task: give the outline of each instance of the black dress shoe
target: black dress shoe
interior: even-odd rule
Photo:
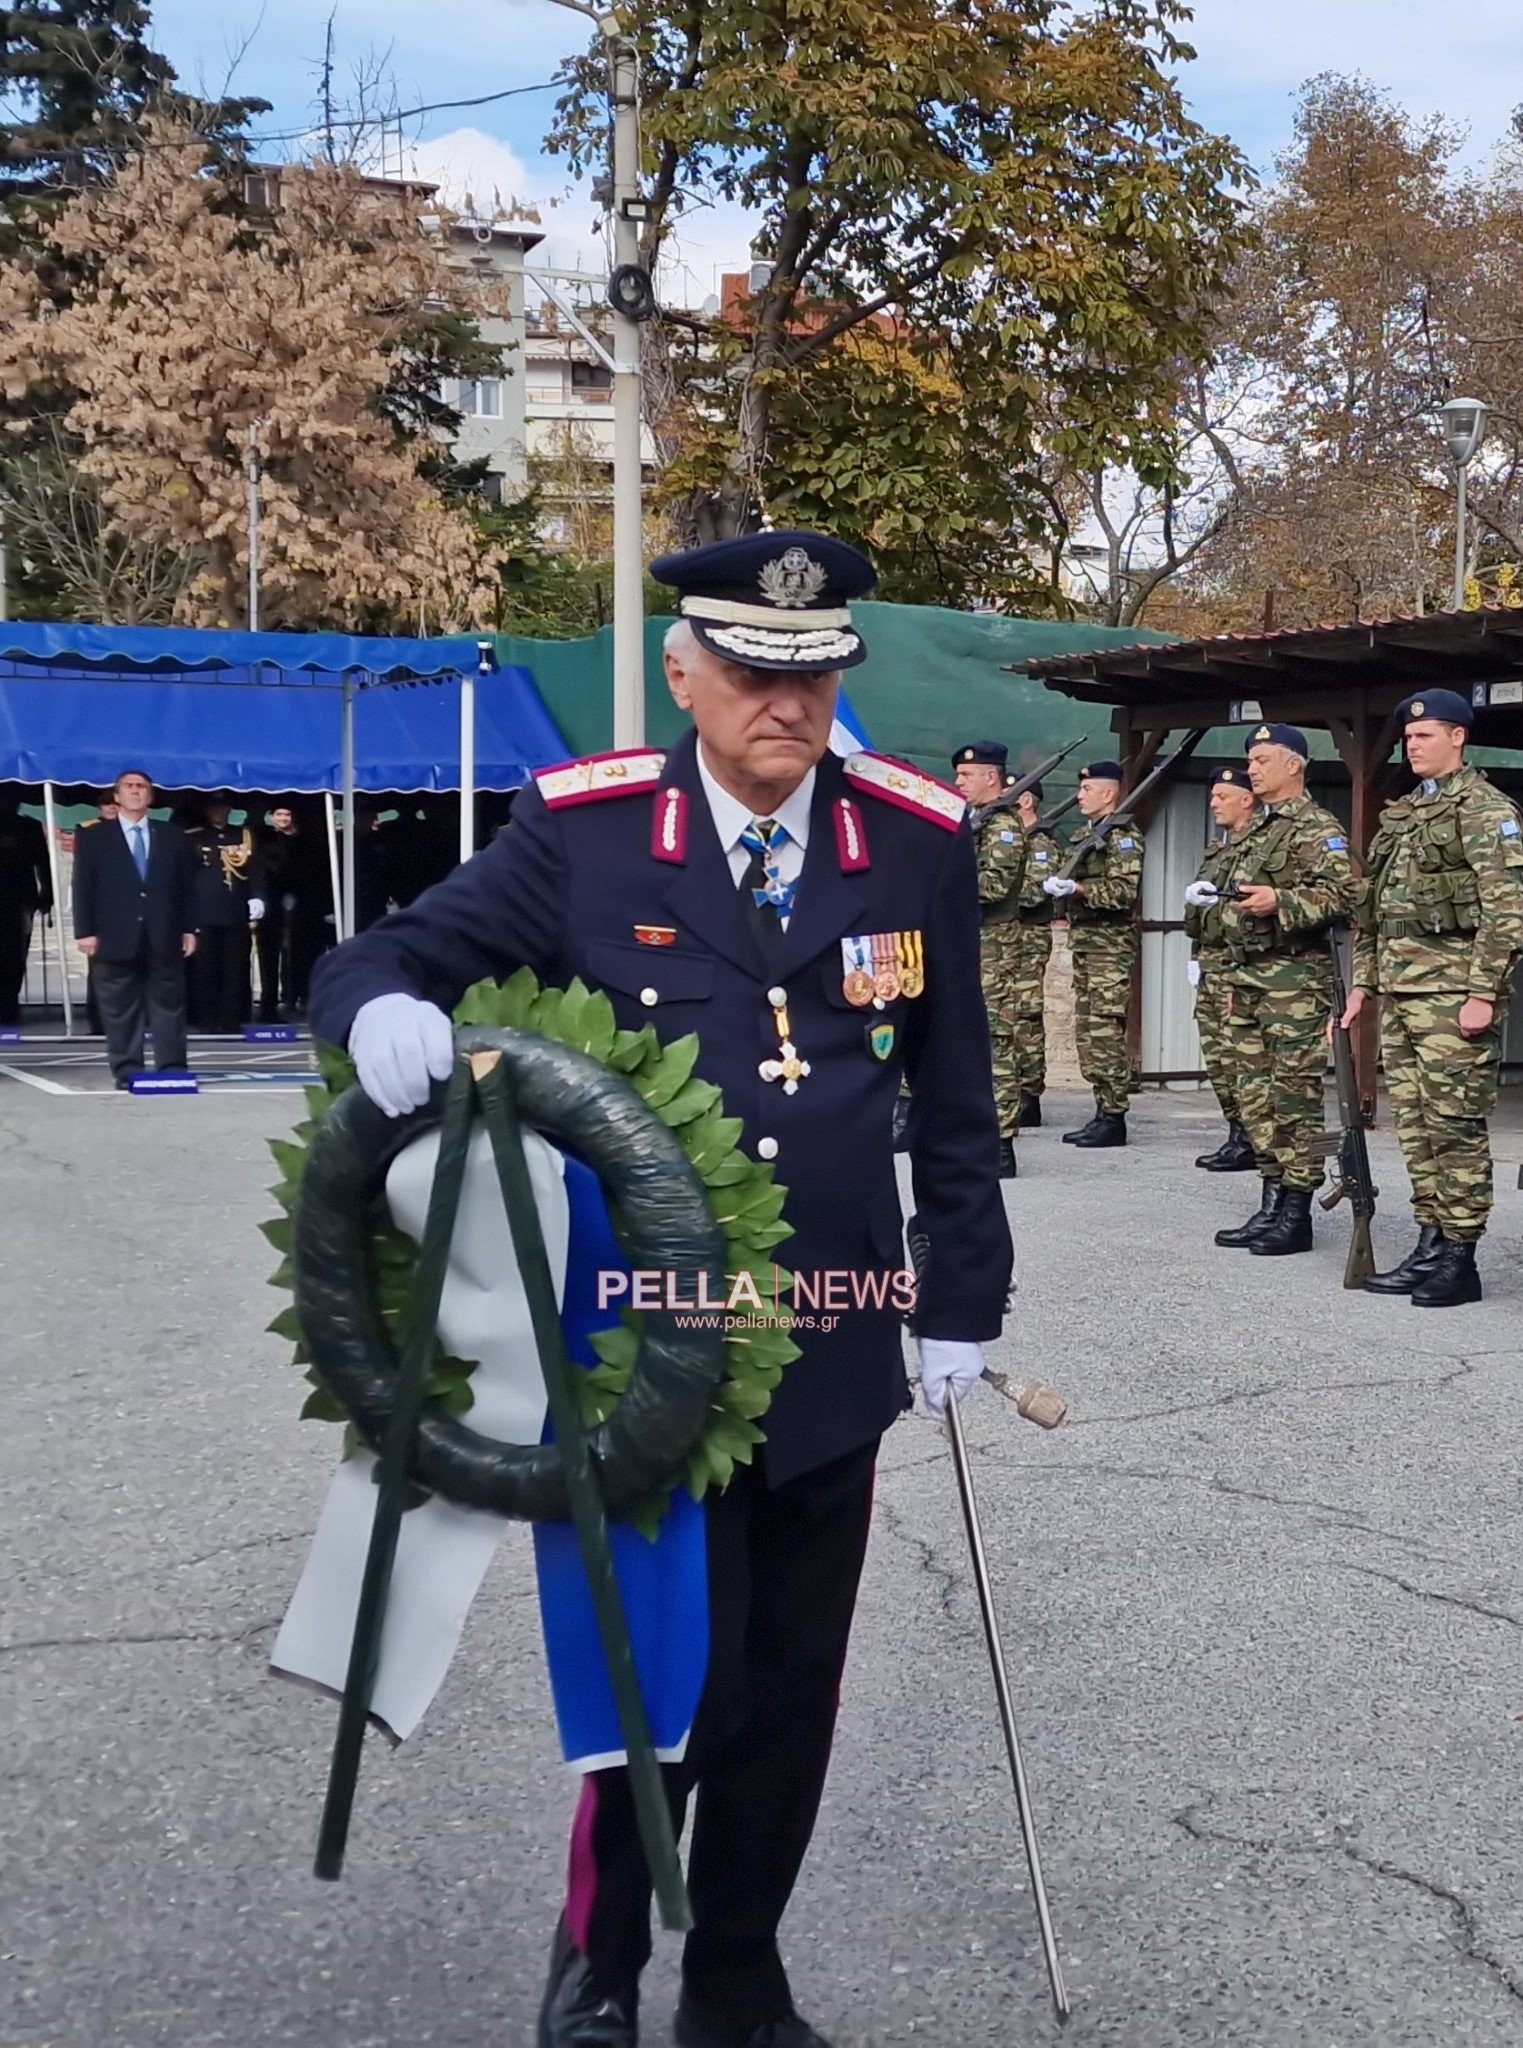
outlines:
[[[1257,1166],[1257,1156],[1245,1130],[1241,1123],[1229,1122],[1226,1139],[1216,1150],[1198,1156],[1194,1162],[1196,1167],[1212,1172],[1228,1172],[1254,1170]]]
[[[1038,1095],[1022,1094],[1018,1122],[1018,1129],[1042,1128],[1041,1099]]]
[[[1483,1292],[1481,1280],[1475,1264],[1476,1246],[1474,1242],[1457,1242],[1441,1238],[1438,1254],[1428,1272],[1412,1291],[1410,1298],[1413,1306],[1442,1307],[1461,1305],[1481,1300]]]
[[[1422,1224],[1416,1246],[1396,1265],[1387,1271],[1372,1274],[1362,1283],[1364,1290],[1378,1294],[1410,1294],[1421,1280],[1429,1273],[1443,1243],[1442,1233],[1436,1224]]]
[[[1225,1248],[1248,1248],[1276,1216],[1284,1196],[1283,1182],[1279,1180],[1265,1180],[1262,1186],[1260,1207],[1242,1226],[1217,1231],[1214,1236],[1215,1245]]]
[[[1098,1149],[1125,1146],[1128,1140],[1125,1113],[1101,1112],[1092,1122],[1078,1133],[1068,1135],[1071,1142],[1082,1149]]]
[[[552,1954],[552,1966],[538,2022],[538,2048],[638,2048],[638,1988],[632,1985],[614,1993],[594,1985],[588,1960],[559,1932]]]
[[[1258,1256],[1278,1256],[1311,1251],[1313,1247],[1311,1212],[1312,1190],[1286,1188],[1276,1213],[1248,1245],[1249,1252]]]
[[[736,2024],[702,2008],[684,1991],[681,1996],[674,2021],[674,2038],[678,2048],[832,2048],[830,2043],[797,2014],[752,2025]]]
[[[999,1179],[1013,1179],[1019,1176],[1014,1142],[1011,1138],[1002,1138],[999,1142]]]

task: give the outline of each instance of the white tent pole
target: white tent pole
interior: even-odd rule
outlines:
[[[459,857],[462,864],[470,860],[475,852],[476,718],[476,676],[463,668],[460,675],[460,788]]]
[[[341,911],[340,863],[334,797],[332,791],[324,791],[324,801],[331,889],[334,914],[334,930],[336,939],[342,936]]]
[[[45,821],[50,873],[54,900],[53,929],[60,970],[65,1037],[72,1037],[73,1012],[69,986],[64,927],[64,905],[53,784],[47,780],[43,786]]]
[[[343,898],[341,938],[353,937],[356,930],[356,839],[357,827],[355,811],[355,688],[352,673],[346,670],[343,676],[343,714],[341,771],[344,820],[343,857]]]

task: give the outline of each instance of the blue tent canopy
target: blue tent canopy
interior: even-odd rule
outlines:
[[[108,785],[125,765],[142,765],[163,788],[338,792],[342,787],[340,693],[347,681],[354,698],[355,786],[366,791],[459,789],[461,673],[475,680],[475,787],[500,790],[520,786],[535,769],[564,759],[572,751],[542,702],[529,669],[512,666],[478,677],[478,643],[466,638],[415,641],[322,635],[255,634],[25,622],[0,625],[0,780]]]

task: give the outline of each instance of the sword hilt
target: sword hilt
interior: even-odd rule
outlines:
[[[1040,1382],[1028,1383],[1013,1381],[1008,1374],[986,1367],[981,1377],[1004,1397],[1013,1402],[1022,1416],[1045,1429],[1054,1429],[1062,1425],[1067,1416],[1068,1404],[1058,1391]]]

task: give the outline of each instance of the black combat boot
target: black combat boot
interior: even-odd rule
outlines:
[[[1018,1123],[1018,1129],[1042,1128],[1041,1099],[1039,1095],[1023,1092],[1021,1096]]]
[[[612,1991],[594,1984],[588,1959],[575,1948],[563,1921],[557,1931],[552,1951],[551,1970],[538,2022],[538,2048],[638,2048],[638,1987],[631,1985]]]
[[[1125,1112],[1100,1111],[1092,1122],[1077,1133],[1065,1134],[1067,1140],[1082,1148],[1095,1149],[1125,1146],[1128,1142]]]
[[[1483,1293],[1481,1279],[1475,1264],[1476,1246],[1475,1242],[1457,1242],[1441,1237],[1437,1254],[1430,1268],[1410,1294],[1412,1305],[1426,1307],[1448,1307],[1479,1301]]]
[[[1013,1138],[1005,1137],[999,1140],[999,1179],[1013,1179],[1018,1177],[1018,1169],[1015,1145]]]
[[[1247,1248],[1267,1228],[1277,1215],[1284,1196],[1283,1182],[1277,1179],[1263,1181],[1260,1208],[1240,1227],[1216,1231],[1213,1242],[1224,1248]]]
[[[1417,1243],[1411,1252],[1394,1267],[1386,1272],[1373,1274],[1363,1282],[1364,1290],[1379,1294],[1410,1294],[1422,1280],[1428,1276],[1443,1245],[1442,1233],[1436,1224],[1426,1223],[1421,1226]]]
[[[1194,1162],[1196,1167],[1213,1172],[1231,1172],[1253,1170],[1257,1168],[1257,1156],[1245,1130],[1240,1123],[1233,1121],[1228,1124],[1226,1139],[1216,1150],[1198,1156]]]
[[[1311,1210],[1312,1190],[1286,1188],[1274,1216],[1263,1231],[1257,1234],[1247,1247],[1253,1255],[1276,1256],[1309,1251],[1313,1248]]]
[[[1062,1134],[1062,1142],[1068,1144],[1077,1144],[1083,1142],[1100,1127],[1104,1120],[1105,1114],[1097,1102],[1094,1114],[1085,1124]]]

